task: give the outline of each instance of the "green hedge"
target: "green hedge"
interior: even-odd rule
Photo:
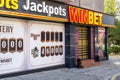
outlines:
[[[112,46],[108,48],[108,51],[109,53],[120,54],[120,45],[112,45]]]

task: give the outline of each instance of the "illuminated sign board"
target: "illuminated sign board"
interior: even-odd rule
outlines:
[[[114,27],[114,17],[110,15],[97,12],[85,9],[74,7],[52,1],[46,0],[1,0],[0,3],[0,15],[6,16],[17,17],[25,18],[30,19],[37,19],[44,20],[55,21],[64,22],[68,22],[83,24],[87,24],[100,26],[109,27]],[[68,20],[69,18],[69,21]]]
[[[69,6],[69,18],[70,22],[80,23],[89,24],[98,25],[102,25],[102,20],[103,14],[96,12],[91,11],[79,8],[74,8],[76,7]]]
[[[47,20],[60,21],[64,22],[68,21],[67,18],[68,20],[67,15],[68,17],[67,12],[67,5],[62,4],[54,2],[52,2],[45,0],[1,0],[0,3],[0,14],[13,16],[22,17],[27,18],[25,17],[30,18],[40,19]]]

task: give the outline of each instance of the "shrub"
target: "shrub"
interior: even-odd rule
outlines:
[[[120,46],[118,45],[112,45],[112,46],[108,48],[108,51],[109,53],[120,54]]]

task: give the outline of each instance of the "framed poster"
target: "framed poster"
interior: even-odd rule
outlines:
[[[23,47],[24,43],[24,33],[25,21],[20,20],[16,19],[8,18],[4,18],[0,17],[0,74],[4,74],[11,73],[24,70],[25,65],[24,64],[25,56]]]
[[[100,57],[104,57],[105,49],[105,28],[98,28],[98,54]]]
[[[65,51],[64,47],[65,43],[64,44],[65,40],[64,35],[65,35],[64,30],[64,25],[62,24],[53,23],[47,22],[43,22],[31,21],[29,22],[30,32],[30,47],[29,60],[28,60],[30,64],[29,65],[29,69],[32,69],[41,68],[53,66],[65,64]],[[35,35],[39,35],[35,41],[34,37],[35,37],[37,36]],[[34,56],[36,53],[37,55],[35,58]],[[31,38],[31,34],[35,36],[33,36]],[[37,49],[37,50],[35,49],[36,47]],[[34,54],[33,53],[34,51]]]

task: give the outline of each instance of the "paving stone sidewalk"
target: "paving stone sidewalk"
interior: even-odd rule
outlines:
[[[109,61],[106,61],[102,62],[102,65],[97,67],[93,67],[84,69],[79,69],[75,68],[71,69],[65,68],[53,70],[46,71],[34,73],[24,75],[13,77],[6,78],[0,79],[1,80],[110,80],[111,77],[115,74],[120,72],[120,57],[118,56],[112,56]]]

